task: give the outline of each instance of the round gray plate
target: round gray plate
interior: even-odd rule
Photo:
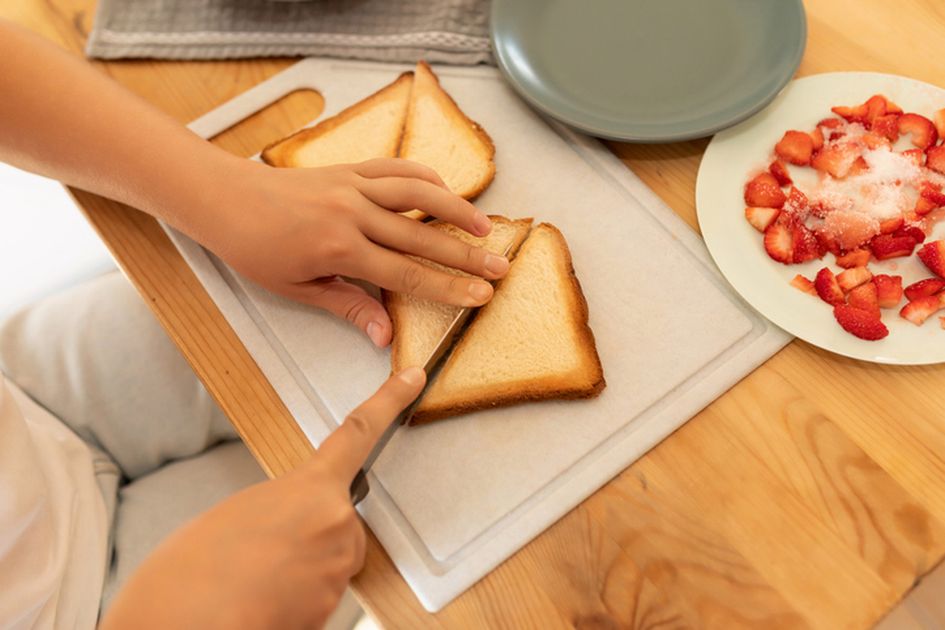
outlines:
[[[748,118],[769,103],[792,77],[802,57],[806,40],[806,20],[801,0],[596,0],[587,3],[574,0],[493,0],[491,20],[492,40],[498,64],[515,89],[536,108],[584,132],[600,137],[637,142],[668,142],[706,136]]]

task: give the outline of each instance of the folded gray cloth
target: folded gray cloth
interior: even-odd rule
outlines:
[[[89,56],[106,59],[126,58],[211,59],[270,56],[327,56],[388,61],[413,62],[421,58],[434,62],[461,64],[493,63],[488,33],[489,0],[317,0],[302,2],[282,2],[271,0],[100,0],[86,51]]]

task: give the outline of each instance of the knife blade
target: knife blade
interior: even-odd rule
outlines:
[[[480,307],[463,307],[454,317],[423,366],[427,376],[426,384],[412,404],[396,416],[378,440],[352,482],[350,488],[351,501],[356,505],[368,495],[369,487],[366,475],[380,454],[400,427],[409,422],[422,399],[441,369],[461,333],[472,315]],[[515,242],[508,245],[502,255],[507,257]]]

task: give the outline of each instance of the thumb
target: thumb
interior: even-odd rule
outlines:
[[[298,300],[323,309],[350,322],[362,330],[378,348],[386,347],[390,342],[392,334],[392,326],[388,313],[381,303],[362,288],[344,280],[337,277],[320,279],[299,285],[293,297]]]
[[[411,367],[391,376],[373,395],[348,415],[343,423],[324,440],[318,449],[316,457],[345,483],[350,483],[380,437],[398,414],[417,398],[426,382],[426,376],[422,368]]]

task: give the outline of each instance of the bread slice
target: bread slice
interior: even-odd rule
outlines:
[[[370,96],[312,127],[304,129],[267,147],[261,154],[263,161],[276,167],[317,167],[335,164],[356,163],[375,158],[396,157],[403,133],[413,81],[413,72],[408,72],[401,75],[393,82]]]
[[[581,288],[573,270],[569,249],[563,236],[552,224],[542,223],[533,230],[521,246],[506,277],[498,285],[493,299],[480,310],[416,409],[412,422],[421,423],[469,412],[533,400],[589,398],[598,395],[606,386],[593,335],[588,325],[588,310]]]
[[[417,66],[399,156],[431,167],[439,174],[451,191],[465,198],[470,199],[480,194],[491,182],[495,174],[494,154],[495,148],[489,135],[476,123],[468,118],[444,90],[429,65],[422,61]]]
[[[395,372],[409,366],[423,366],[461,307],[430,301],[405,294],[383,291],[383,299],[392,319],[394,334],[392,348],[392,368]],[[493,223],[493,230],[485,237],[475,237],[448,223],[434,221],[431,225],[465,242],[479,246],[495,253],[503,253],[510,245],[509,258],[513,258],[520,245],[529,232],[532,219],[511,220],[500,216],[489,216]],[[426,265],[460,275],[470,275],[427,260],[416,259]]]

